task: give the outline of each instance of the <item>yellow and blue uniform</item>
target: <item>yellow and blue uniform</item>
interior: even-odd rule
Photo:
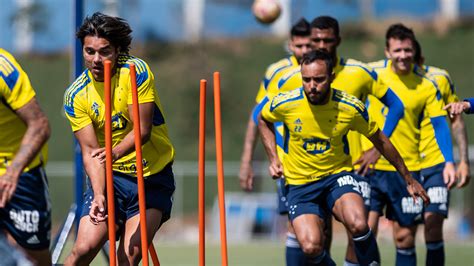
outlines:
[[[279,79],[277,76],[281,75],[285,69],[294,66],[300,66],[295,56],[293,55],[282,59],[277,62],[272,64],[266,69],[264,77],[260,84],[258,92],[255,99],[256,103],[259,104],[268,93],[273,93],[268,91],[269,84],[272,80],[274,81]]]
[[[5,174],[6,167],[11,161],[21,145],[21,141],[27,129],[25,123],[14,112],[24,106],[35,97],[35,92],[27,75],[11,54],[0,48],[0,72],[1,76],[0,83],[0,139],[2,143],[0,146],[0,175]],[[40,152],[24,170],[26,172],[42,164],[46,163],[47,157],[47,145],[45,145]]]
[[[420,160],[419,152],[421,119],[425,116],[430,119],[433,123],[436,134],[444,139],[445,145],[451,147],[449,132],[446,120],[446,112],[442,110],[443,105],[436,84],[415,67],[406,75],[397,75],[392,69],[392,62],[388,60],[383,60],[369,64],[377,73],[382,82],[390,87],[390,91],[403,103],[403,111],[402,118],[395,123],[387,118],[386,114],[389,109],[375,98],[370,98],[367,104],[369,112],[379,126],[393,127],[393,133],[389,138],[402,157],[408,169],[419,182]],[[403,226],[415,224],[421,218],[422,202],[415,203],[406,190],[406,185],[389,161],[382,156],[374,166],[375,172],[370,178],[371,186],[371,210],[376,211],[382,214],[384,206],[387,205],[386,217],[397,221]]]
[[[47,178],[43,168],[47,154],[47,148],[45,144],[39,153],[23,171],[18,180],[17,187],[12,198],[4,208],[0,208],[0,229],[6,229],[21,246],[28,249],[45,249],[49,247],[50,241],[51,219],[51,208],[48,190]],[[27,129],[23,120],[14,112],[30,102],[35,96],[35,92],[27,75],[11,54],[0,48],[0,168],[0,176],[4,174],[9,163],[11,163],[16,153],[20,148],[22,139]]]
[[[433,128],[432,121],[425,115],[421,123],[420,142],[421,174],[423,178],[423,185],[430,199],[430,204],[425,207],[425,212],[435,212],[447,217],[448,213],[449,199],[449,192],[443,178],[443,173],[445,162],[453,162],[452,150],[448,150],[442,153],[442,147],[440,147]],[[455,87],[448,72],[446,70],[430,66],[423,66],[421,70],[423,70],[427,77],[436,82],[443,104],[444,105],[460,101],[455,92]],[[444,156],[446,153],[447,157]]]
[[[135,63],[137,71],[137,87],[139,103],[154,103],[154,111],[151,135],[149,141],[142,146],[143,159],[143,172],[145,177],[159,172],[167,165],[173,161],[175,152],[168,136],[168,131],[159,98],[156,92],[153,74],[146,63],[138,58],[126,55],[120,55],[116,72],[111,79],[111,85],[113,93],[112,106],[112,141],[114,146],[121,142],[129,132],[133,130],[131,119],[132,115],[127,107],[132,104],[129,69],[129,64]],[[64,107],[66,115],[70,122],[73,131],[77,131],[89,125],[93,125],[100,147],[105,147],[105,138],[104,134],[105,118],[104,83],[95,81],[90,71],[86,69],[66,91],[64,97]],[[136,176],[136,154],[133,152],[113,162],[113,170],[132,176]]]
[[[175,152],[168,136],[168,132],[160,101],[155,88],[154,76],[149,67],[143,60],[129,55],[121,54],[118,58],[116,71],[111,79],[112,97],[112,145],[116,146],[134,129],[131,120],[132,115],[129,111],[129,107],[132,103],[130,72],[130,67],[132,63],[136,66],[138,99],[138,103],[154,103],[152,127],[150,139],[142,146],[143,168],[147,196],[146,201],[147,208],[151,207],[161,210],[163,214],[162,222],[169,220],[172,204],[172,195],[175,189],[172,169],[171,165],[173,161]],[[95,81],[90,71],[86,69],[66,91],[64,97],[64,110],[74,132],[80,130],[89,125],[93,126],[98,142],[101,147],[105,146],[104,130],[105,126],[105,112],[104,83]],[[138,208],[136,174],[136,153],[132,152],[113,162],[116,209],[117,222],[121,223],[138,213]],[[88,215],[93,195],[92,185],[88,183],[88,188],[85,194],[82,216]]]
[[[367,65],[354,59],[346,59],[341,57],[337,57],[337,61],[333,69],[335,76],[331,86],[354,96],[365,103],[368,95],[372,95],[379,99],[391,107],[390,119],[395,121],[400,118],[396,111],[400,110],[401,102],[391,93],[389,88],[380,82],[375,71]],[[301,66],[293,66],[282,70],[283,73],[279,75],[275,81],[270,82],[267,91],[267,97],[270,99],[279,93],[289,91],[297,88],[302,87],[302,79],[300,71]],[[357,160],[362,153],[360,141],[360,135],[353,131],[348,133],[348,140],[353,163]],[[388,127],[381,130],[387,135],[391,135],[393,128]]]
[[[364,102],[368,95],[374,95],[385,103],[390,106],[392,110],[390,114],[391,120],[397,120],[399,117],[397,110],[400,110],[401,102],[395,97],[390,97],[393,95],[388,88],[382,85],[376,86],[379,81],[377,77],[377,73],[371,69],[368,65],[353,59],[346,59],[338,56],[333,69],[335,76],[331,86],[354,96]],[[279,93],[288,91],[302,87],[301,67],[299,66],[293,66],[283,69],[281,74],[276,76],[269,84],[267,88],[267,100],[272,98]],[[350,131],[347,136],[349,148],[353,163],[361,156],[362,152],[359,133],[355,131]],[[277,129],[276,133],[278,157],[283,158],[284,153],[282,148],[284,145],[282,132],[284,127],[279,123],[275,123]],[[366,189],[363,189],[364,201],[368,206],[369,200],[370,188],[367,181],[361,177],[361,185]],[[385,135],[390,135],[393,128],[383,128]],[[261,101],[263,105],[266,101]],[[256,113],[253,117],[257,117]]]
[[[364,104],[353,96],[332,88],[329,97],[329,103],[322,105],[311,105],[307,100],[304,90],[300,88],[286,93],[279,94],[266,104],[262,111],[262,117],[266,120],[272,122],[282,121],[284,123],[286,142],[285,150],[287,154],[284,161],[284,174],[288,184],[295,185],[300,185],[319,180],[326,176],[344,171],[351,171],[352,167],[347,138],[348,130],[355,130],[370,137],[377,130],[376,123],[369,121]]]
[[[285,150],[286,154],[283,162],[284,176],[289,186],[288,199],[290,220],[301,214],[308,213],[313,213],[325,218],[327,214],[331,210],[334,203],[342,194],[352,192],[360,194],[358,178],[350,172],[353,170],[347,139],[347,133],[351,130],[355,130],[367,136],[374,134],[378,129],[375,123],[370,120],[366,110],[364,104],[355,97],[344,92],[331,88],[328,97],[328,103],[321,105],[313,105],[309,103],[303,89],[299,88],[285,93],[280,93],[272,99],[264,106],[261,114],[264,119],[271,122],[283,121],[286,140]],[[310,200],[301,194],[310,195],[300,191],[309,190],[315,190]]]
[[[430,118],[425,114],[421,123],[420,144],[421,168],[423,169],[428,168],[447,161],[453,162],[452,151],[447,151],[448,158],[445,158],[438,143]],[[422,70],[425,72],[426,76],[436,82],[439,93],[440,93],[443,106],[447,104],[460,101],[455,92],[455,87],[450,77],[449,73],[445,70],[430,66],[424,66]]]

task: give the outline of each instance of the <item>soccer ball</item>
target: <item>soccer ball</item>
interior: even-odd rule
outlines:
[[[252,6],[252,10],[255,17],[258,21],[264,24],[269,24],[275,21],[279,16],[281,12],[281,7],[278,1],[279,0],[255,0]]]

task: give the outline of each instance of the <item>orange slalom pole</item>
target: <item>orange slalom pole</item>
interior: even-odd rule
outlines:
[[[112,104],[111,81],[111,61],[107,59],[104,63],[104,87],[105,109],[105,135],[106,157],[106,184],[107,200],[108,222],[109,250],[109,265],[114,266],[116,265],[116,253],[115,216],[114,193],[113,177],[112,146]]]
[[[156,266],[160,266],[160,263],[155,249],[153,244],[152,242],[149,246],[149,250],[152,260],[153,264]]]
[[[220,219],[220,226],[221,248],[222,265],[226,266],[228,265],[227,248],[226,225],[225,206],[225,190],[224,181],[223,158],[222,137],[221,114],[220,87],[220,72],[214,72],[214,98],[215,120],[216,149],[217,168],[218,182],[218,196]]]
[[[136,68],[134,64],[130,64],[130,74],[131,78],[132,98],[133,122],[133,128],[135,140],[136,163],[136,167],[138,191],[139,208],[140,216],[140,232],[141,238],[142,260],[142,265],[147,266],[149,265],[148,254],[147,224],[146,219],[145,191],[144,184],[143,173],[142,150],[140,120],[138,97],[137,91],[136,72]]]
[[[205,139],[206,117],[206,89],[207,81],[201,78],[200,83],[200,98],[199,121],[199,139],[198,170],[198,199],[199,221],[199,266],[205,266],[205,196],[204,198],[205,192]]]

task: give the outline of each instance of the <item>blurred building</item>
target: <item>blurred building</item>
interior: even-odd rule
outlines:
[[[204,38],[235,37],[268,34],[286,35],[292,22],[303,16],[309,19],[319,15],[328,14],[337,18],[342,22],[352,22],[372,20],[386,20],[391,18],[430,21],[441,17],[454,20],[474,15],[474,1],[470,0],[307,0],[279,0],[284,8],[280,19],[270,26],[259,24],[254,18],[251,12],[252,0],[90,0],[83,0],[86,16],[96,11],[120,16],[128,20],[134,30],[134,39],[140,41],[154,40],[169,41],[197,41]],[[0,0],[0,27],[2,31],[0,38],[0,47],[15,52],[32,52],[53,53],[67,50],[71,45],[74,34],[73,25],[74,0]]]

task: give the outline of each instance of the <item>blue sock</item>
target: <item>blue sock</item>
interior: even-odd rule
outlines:
[[[359,236],[354,236],[353,239],[354,243],[354,247],[357,258],[360,265],[370,265],[374,262],[380,264],[380,256],[379,251],[376,240],[370,229],[366,234]]]
[[[397,248],[396,251],[396,266],[415,266],[417,262],[416,255],[416,251],[415,247],[411,247],[413,248]]]
[[[307,257],[307,259],[306,264],[301,264],[299,265],[314,266],[336,266],[336,264],[335,263],[327,253],[326,251],[323,251],[323,253],[315,257]]]
[[[440,240],[442,241],[431,242],[427,242],[426,245],[427,249],[426,262],[426,266],[444,266],[445,264],[444,240]]]
[[[295,235],[290,233],[287,233],[286,248],[286,265],[289,266],[295,266],[304,265],[306,261],[306,256],[300,247],[299,243],[297,240]]]

